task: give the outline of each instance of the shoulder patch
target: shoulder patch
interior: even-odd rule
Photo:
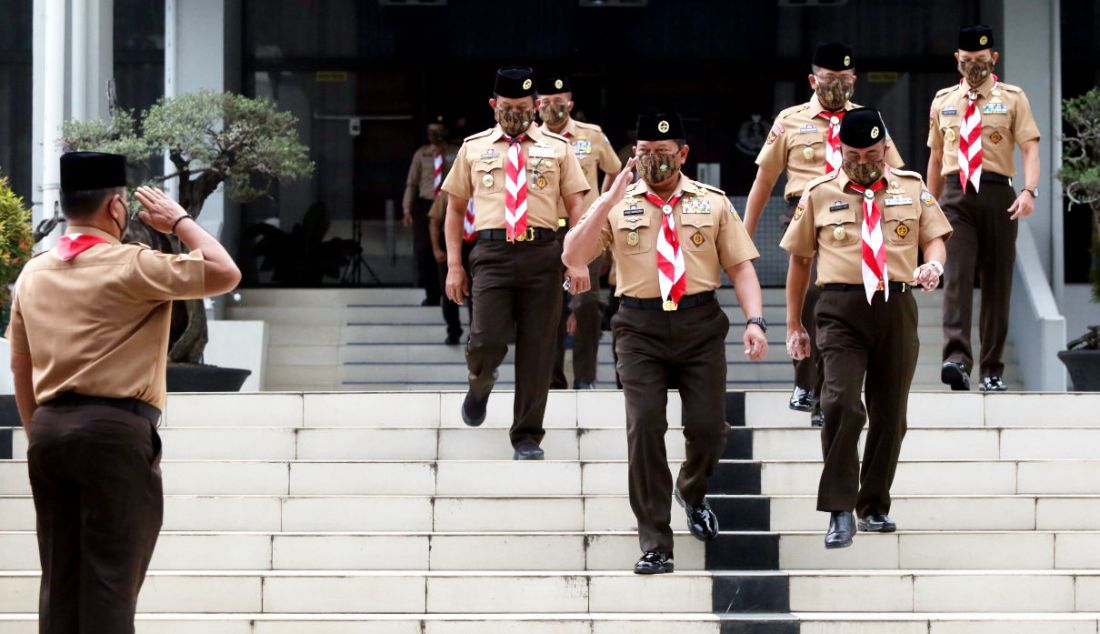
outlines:
[[[834,170],[832,173],[816,177],[807,183],[803,195],[803,199],[805,199],[807,193],[816,186],[835,179],[841,170]]]
[[[943,96],[955,90],[958,86],[952,86],[945,88],[938,91],[935,96],[938,98]]]
[[[639,180],[631,185],[627,189],[627,194],[638,194],[645,191],[644,181]]]
[[[998,82],[998,86],[1008,92],[1015,93],[1022,93],[1023,89],[1018,86]]]
[[[937,202],[934,196],[926,189],[922,189],[920,196],[921,203],[925,206],[930,206],[936,204]]]
[[[890,174],[894,174],[906,177],[920,179],[922,178],[918,172],[897,168],[890,168]]]
[[[464,142],[487,136],[496,128],[490,128],[479,132],[478,132],[469,136],[465,137]]]

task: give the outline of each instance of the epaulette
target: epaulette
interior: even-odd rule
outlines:
[[[807,109],[809,108],[809,102],[786,108],[780,112],[777,118],[780,119],[784,119],[792,115]]]
[[[569,143],[568,139],[547,129],[543,128],[539,130],[545,135],[545,136],[562,142],[568,145]]]
[[[718,188],[707,183],[698,181],[691,181],[701,188],[718,194],[724,196],[726,195],[724,190]]]
[[[907,177],[921,179],[922,177],[919,173],[914,171],[896,168],[891,168],[889,173],[892,175],[896,174],[901,175]]]
[[[808,191],[818,185],[832,180],[836,178],[840,172],[840,170],[834,170],[833,172],[816,177],[808,182],[805,187],[805,191]]]
[[[598,132],[602,132],[602,129],[599,125],[580,121],[574,121],[577,127]]]
[[[464,140],[464,142],[487,136],[495,130],[495,128],[490,128],[468,136]]]
[[[1023,89],[1018,86],[998,82],[997,86],[1009,92],[1014,93],[1022,93]]]

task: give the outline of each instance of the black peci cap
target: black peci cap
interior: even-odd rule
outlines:
[[[561,74],[552,74],[540,79],[538,83],[538,93],[541,95],[547,95],[571,92],[571,85],[568,77]]]
[[[678,114],[670,113],[662,113],[654,115],[640,115],[637,120],[637,141],[652,141],[684,139],[685,135],[681,118]]]
[[[841,143],[857,149],[867,148],[885,139],[886,135],[886,128],[878,111],[871,108],[859,108],[848,111],[843,117],[840,126],[839,135]]]
[[[69,192],[127,186],[126,166],[126,157],[122,155],[96,152],[69,152],[60,156],[60,183],[62,191]]]
[[[819,43],[813,57],[812,64],[815,66],[834,71],[839,71],[850,70],[854,68],[854,63],[853,50],[849,45],[839,42],[832,42],[830,43]]]
[[[991,48],[994,44],[993,30],[990,26],[982,24],[976,24],[962,27],[959,32],[958,41],[958,49],[970,52],[975,52]]]
[[[532,69],[528,67],[507,67],[497,70],[494,93],[499,96],[509,98],[521,98],[534,95],[534,74]]]

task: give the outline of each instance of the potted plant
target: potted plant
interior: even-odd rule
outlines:
[[[159,186],[173,180],[180,205],[197,220],[208,197],[220,187],[236,202],[248,202],[266,194],[274,182],[310,176],[314,166],[308,155],[308,148],[298,141],[297,120],[292,114],[277,110],[271,102],[230,93],[200,92],[159,100],[138,118],[128,111],[115,111],[110,121],[67,121],[62,128],[64,150],[93,150],[125,154],[134,172],[141,175],[136,183]],[[175,303],[170,337],[168,391],[237,391],[249,372],[203,365],[203,352],[208,340],[205,308],[202,299]],[[126,240],[143,242],[165,253],[180,253],[185,247],[174,237],[158,233],[135,219],[128,230]],[[160,156],[167,156],[174,172],[162,174]]]
[[[1100,301],[1100,88],[1093,88],[1083,95],[1063,101],[1063,115],[1068,132],[1063,137],[1063,164],[1057,175],[1071,204],[1088,206],[1092,214],[1092,266],[1090,272],[1093,302]],[[1074,389],[1080,391],[1100,391],[1100,326],[1092,326],[1088,333],[1068,343],[1067,350],[1058,353],[1070,374]]]

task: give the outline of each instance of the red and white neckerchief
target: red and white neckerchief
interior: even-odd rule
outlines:
[[[825,174],[830,174],[841,167],[842,162],[841,155],[841,144],[839,136],[840,123],[844,116],[846,111],[841,110],[835,113],[824,111],[819,112],[817,116],[827,120],[829,124],[827,135],[827,141],[825,151]]]
[[[863,195],[863,220],[861,232],[862,242],[862,256],[861,271],[868,304],[872,303],[874,293],[878,290],[883,290],[885,301],[889,299],[889,289],[885,247],[881,222],[882,217],[881,210],[875,199],[875,193],[886,185],[886,179],[880,179],[868,188],[850,181],[849,186],[855,191]]]
[[[980,96],[979,90],[971,87],[967,95],[967,104],[960,128],[959,141],[957,154],[958,158],[960,184],[965,194],[968,181],[972,184],[975,192],[979,192],[982,169],[982,126],[981,113],[977,103]],[[995,89],[998,79],[994,73],[993,78]],[[965,77],[960,83],[965,83]]]
[[[88,234],[73,233],[61,236],[56,247],[56,256],[63,261],[70,261],[85,251],[99,244],[108,244],[109,241],[101,237]]]
[[[474,202],[472,198],[468,200],[464,215],[463,234],[463,240],[468,243],[474,242],[476,238],[476,234]]]
[[[647,191],[645,195],[646,199],[662,210],[662,228],[657,237],[657,259],[661,297],[664,301],[664,307],[666,311],[676,310],[680,300],[685,293],[687,288],[685,257],[679,239],[673,210],[683,196],[682,191],[672,196],[667,202],[663,201],[656,195]]]
[[[433,154],[433,180],[434,196],[438,197],[441,191],[443,167],[444,162],[442,149],[435,147]]]
[[[526,134],[522,134],[515,137],[503,137],[509,143],[505,171],[505,216],[507,235],[508,240],[515,240],[517,236],[524,234],[527,229],[527,177],[522,142],[528,138]]]

